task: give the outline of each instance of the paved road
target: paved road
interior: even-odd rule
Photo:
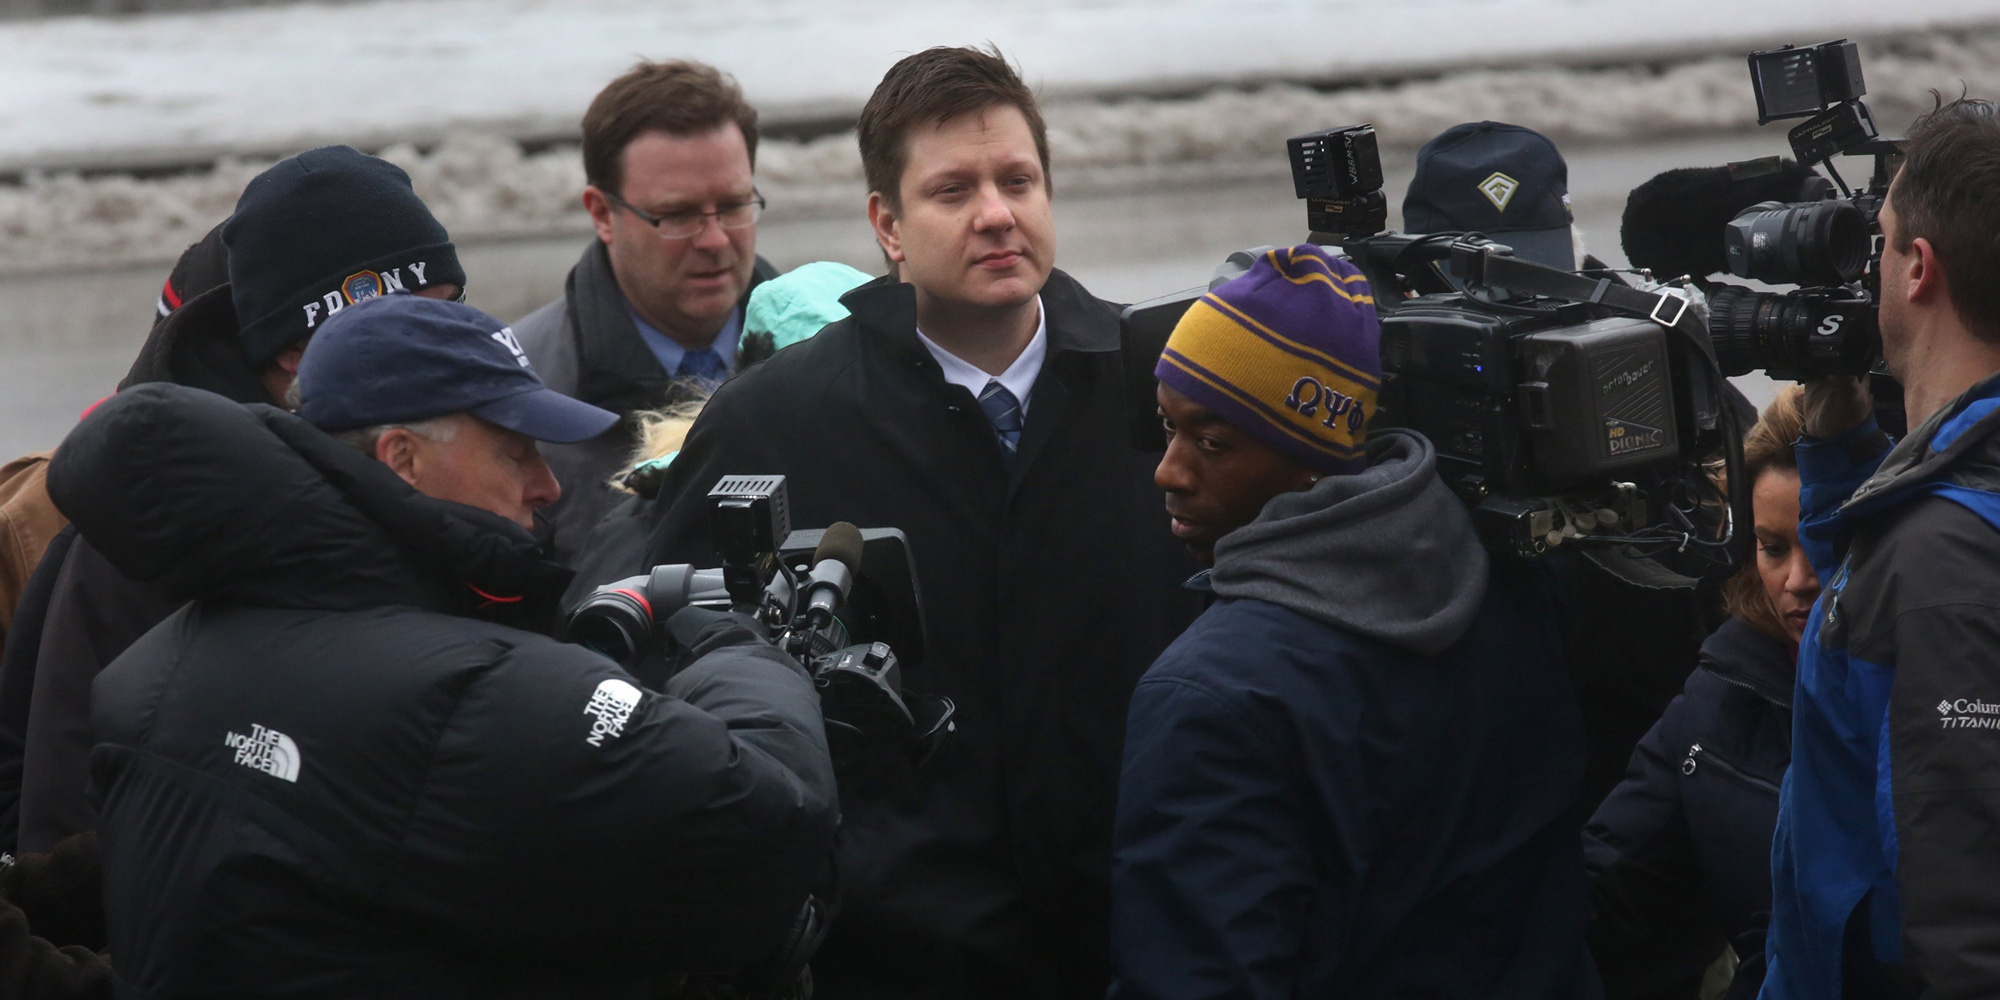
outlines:
[[[153,266],[82,273],[0,277],[0,458],[55,445],[84,407],[114,388],[144,338],[165,268]],[[1303,204],[1293,199],[1288,176],[1275,166],[1229,182],[1177,185],[1066,200],[1058,196],[1059,263],[1098,294],[1131,302],[1202,283],[1216,263],[1236,248],[1296,241],[1304,236]],[[1616,231],[1627,191],[1668,167],[1715,164],[1778,152],[1785,146],[1775,127],[1767,133],[1573,150],[1569,154],[1574,209],[1591,251],[1622,266]],[[577,236],[461,247],[472,303],[510,320],[560,293],[564,275],[584,244]],[[782,268],[824,258],[840,260],[873,272],[882,264],[857,207],[854,219],[771,219],[761,228],[760,250]],[[1407,186],[1411,163],[1387,163],[1392,205]],[[1759,404],[1770,397],[1769,382],[1755,375],[1740,382]]]

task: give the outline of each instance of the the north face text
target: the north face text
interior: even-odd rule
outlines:
[[[586,741],[589,745],[601,747],[607,740],[619,737],[641,697],[640,689],[631,684],[613,677],[599,683],[583,712],[594,719]]]
[[[226,734],[225,745],[235,750],[234,762],[289,782],[297,782],[301,762],[296,745],[290,737],[261,725],[253,724],[249,736],[232,732]]]

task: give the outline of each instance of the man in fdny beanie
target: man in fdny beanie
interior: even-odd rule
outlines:
[[[1268,252],[1246,273],[1202,297],[1179,322],[1158,364],[1158,403],[1169,445],[1156,473],[1173,532],[1211,568],[1188,584],[1211,594],[1211,606],[1149,669],[1131,699],[1115,830],[1112,997],[1454,996],[1595,997],[1599,991],[1584,936],[1587,903],[1576,808],[1585,749],[1553,611],[1530,568],[1487,556],[1463,502],[1438,479],[1431,443],[1409,430],[1375,429],[1380,330],[1368,281],[1348,262],[1310,245]]]
[[[241,403],[279,403],[291,385],[306,339],[332,314],[374,296],[401,289],[445,300],[460,296],[465,279],[446,231],[417,197],[406,174],[391,163],[339,146],[312,150],[279,162],[249,182],[229,220],[186,252],[162,292],[163,310],[119,389],[162,381],[209,391]],[[42,635],[34,656],[9,674],[33,678],[26,720],[0,725],[0,823],[17,814],[14,834],[0,828],[0,843],[39,852],[96,824],[88,773],[92,682],[105,665],[181,605],[158,585],[126,577],[85,539],[72,535],[51,571],[55,584],[32,605],[25,601],[9,630]]]
[[[415,193],[407,173],[395,165],[344,146],[329,146],[305,152],[279,162],[248,183],[223,231],[231,293],[244,358],[256,369],[272,370],[280,398],[307,340],[323,322],[355,303],[404,289],[431,298],[460,298],[466,279],[448,234]]]

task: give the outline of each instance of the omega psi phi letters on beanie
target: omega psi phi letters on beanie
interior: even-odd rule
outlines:
[[[1324,474],[1354,473],[1367,467],[1363,447],[1381,383],[1380,330],[1370,285],[1354,265],[1311,244],[1267,252],[1244,274],[1211,291],[1193,304],[1174,329],[1156,368],[1156,377],[1244,432]]]
[[[261,366],[311,334],[330,316],[355,303],[386,293],[446,283],[464,286],[465,277],[448,234],[415,193],[408,175],[400,167],[345,146],[314,149],[275,164],[248,183],[223,231],[232,299],[239,322],[239,339],[251,364]]]

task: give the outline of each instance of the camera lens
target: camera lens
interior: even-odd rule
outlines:
[[[1854,204],[1840,199],[1792,204],[1766,202],[1751,206],[1729,223],[1725,231],[1725,248],[1730,274],[1773,283],[1820,284],[1844,284],[1862,276],[1872,248],[1868,219]]]
[[[566,640],[602,654],[618,663],[630,664],[644,647],[653,623],[651,609],[637,585],[645,578],[633,578],[599,588],[572,611],[566,625]]]
[[[1880,350],[1874,306],[1868,299],[1808,290],[1778,294],[1725,285],[1710,289],[1710,337],[1724,375],[1738,375],[1762,368],[1775,378],[1801,379],[1824,376],[1866,374]]]
[[[1765,367],[1756,317],[1763,299],[1774,297],[1769,293],[1760,293],[1740,286],[1720,285],[1709,290],[1709,334],[1722,374],[1729,376],[1741,375]]]

